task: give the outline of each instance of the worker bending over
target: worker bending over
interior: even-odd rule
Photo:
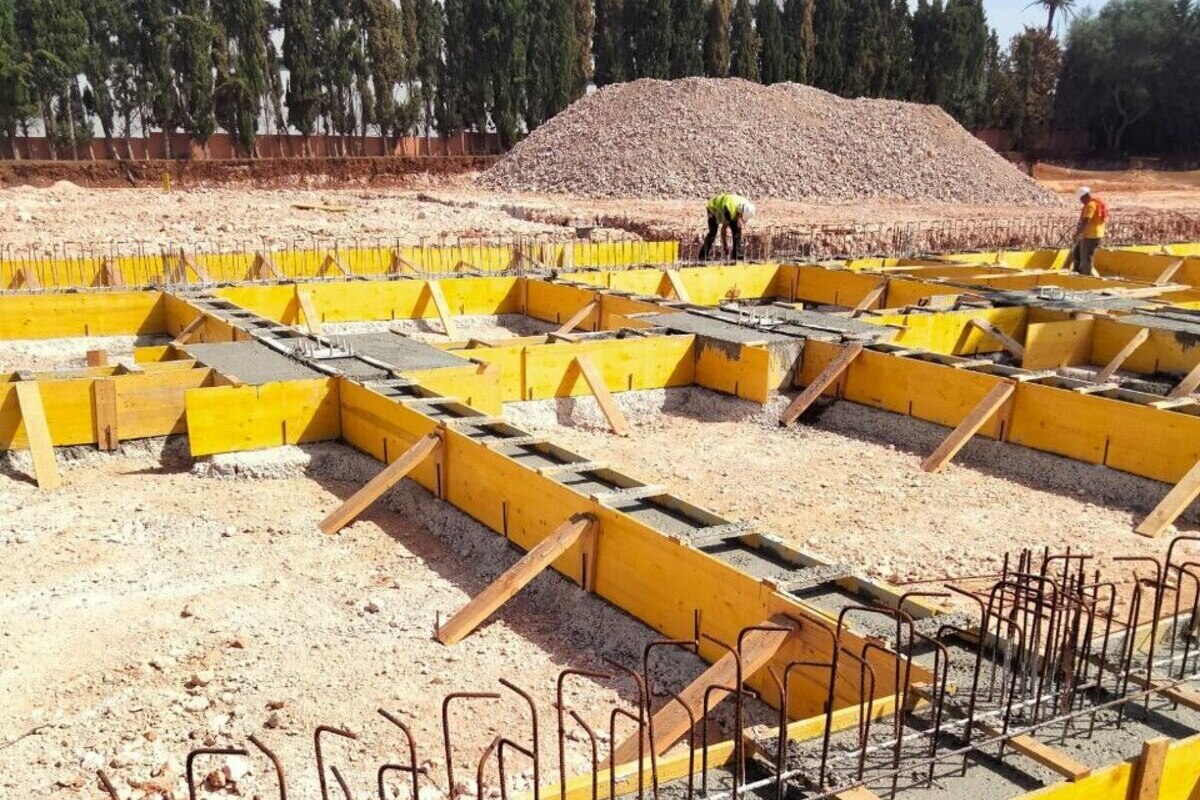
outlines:
[[[1100,246],[1105,235],[1108,212],[1106,204],[1098,198],[1093,197],[1089,187],[1078,188],[1077,195],[1082,205],[1081,215],[1074,235],[1075,268],[1078,273],[1086,275],[1096,274],[1093,265],[1094,254]]]
[[[726,193],[715,196],[706,204],[708,231],[699,255],[700,261],[708,261],[716,237],[719,225],[721,231],[723,252],[728,253],[728,233],[731,228],[733,232],[733,260],[740,260],[742,256],[741,244],[744,225],[756,212],[754,204],[739,195]]]

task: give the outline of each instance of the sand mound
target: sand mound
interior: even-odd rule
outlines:
[[[609,86],[583,98],[531,134],[479,179],[483,185],[501,190],[563,193],[597,197],[707,197],[722,191],[737,191],[752,198],[850,202],[874,198],[934,202],[972,201],[1017,204],[1053,204],[1059,200],[974,137],[939,108],[885,100],[846,100],[809,86],[793,84],[762,85],[738,79],[692,78],[674,81],[643,80]]]

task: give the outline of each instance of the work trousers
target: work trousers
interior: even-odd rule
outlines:
[[[707,234],[699,254],[699,261],[708,261],[719,230],[719,224],[715,216],[710,212],[707,219],[708,227]],[[732,231],[733,245],[733,261],[741,260],[741,241],[742,229],[740,221],[735,219],[728,224]]]
[[[1076,255],[1074,264],[1076,272],[1083,275],[1090,275],[1093,268],[1093,260],[1096,251],[1102,243],[1102,238],[1081,238],[1075,247]]]

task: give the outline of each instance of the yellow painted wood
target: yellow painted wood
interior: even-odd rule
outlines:
[[[426,287],[432,299],[436,313],[442,325],[445,335],[452,339],[456,337],[456,332],[452,320],[451,312],[438,280],[427,280]]]
[[[191,452],[194,457],[334,439],[340,435],[339,381],[332,378],[314,379],[269,383],[258,386],[227,386],[197,389],[186,392],[187,428]]]
[[[1021,360],[1024,356],[1024,348],[1018,341],[994,325],[989,321],[980,317],[974,317],[969,320],[969,324],[999,342],[1001,346],[1015,358]]]
[[[780,424],[786,427],[794,423],[822,393],[830,387],[862,352],[865,346],[856,342],[848,345],[836,356],[807,388],[789,404],[780,417]]]
[[[1002,382],[993,387],[979,403],[921,465],[922,470],[929,472],[939,472],[983,426],[987,421],[997,414],[1003,405],[1011,398],[1015,391],[1015,385],[1008,382]]]
[[[862,321],[885,326],[895,326],[900,330],[892,342],[905,347],[922,349],[946,355],[971,355],[994,352],[1004,349],[1002,343],[971,324],[974,319],[985,321],[1010,338],[1019,342],[1025,338],[1027,311],[1019,306],[1010,308],[972,309],[934,313],[904,314],[879,314],[863,316]]]
[[[1179,337],[1171,330],[1151,329],[1148,339],[1124,360],[1122,368],[1128,371],[1150,374],[1161,372],[1184,376],[1200,363],[1200,348],[1186,338]],[[1094,364],[1106,364],[1113,360],[1140,328],[1116,319],[1100,317],[1095,320],[1093,347],[1090,361]]]
[[[63,293],[28,295],[0,295],[0,339],[34,339],[81,336],[134,335],[156,335],[168,332],[163,293],[155,291],[135,292],[105,292],[93,293]]]
[[[31,453],[35,478],[40,489],[55,489],[61,485],[49,429],[38,383],[34,381],[23,381],[13,384],[15,391],[28,447]]]
[[[592,301],[578,310],[565,322],[560,326],[556,333],[560,335],[568,334],[580,325],[587,319],[595,313],[597,318],[593,323],[589,330],[596,330],[598,326],[598,317],[599,301]]]
[[[315,335],[320,335],[322,331],[321,319],[310,291],[297,286],[296,291],[296,298],[303,316],[309,333]]]
[[[1115,374],[1136,350],[1149,338],[1150,333],[1148,328],[1141,328],[1135,332],[1128,342],[1121,349],[1094,377],[1095,383],[1105,383]]]
[[[1054,369],[1069,366],[1076,366],[1090,363],[1095,325],[1095,320],[1085,319],[1035,323],[1031,321],[1027,326],[1024,356],[1021,367],[1031,370]]]
[[[1185,397],[1194,393],[1200,385],[1200,364],[1197,364],[1168,394],[1168,398],[1178,398]]]

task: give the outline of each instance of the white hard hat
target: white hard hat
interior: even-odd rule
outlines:
[[[744,201],[739,207],[739,214],[742,218],[747,219],[752,218],[756,213],[756,207],[751,201]]]
[[[1091,188],[1086,186],[1082,186],[1076,190],[1077,198],[1081,200],[1085,197],[1091,195]]]

